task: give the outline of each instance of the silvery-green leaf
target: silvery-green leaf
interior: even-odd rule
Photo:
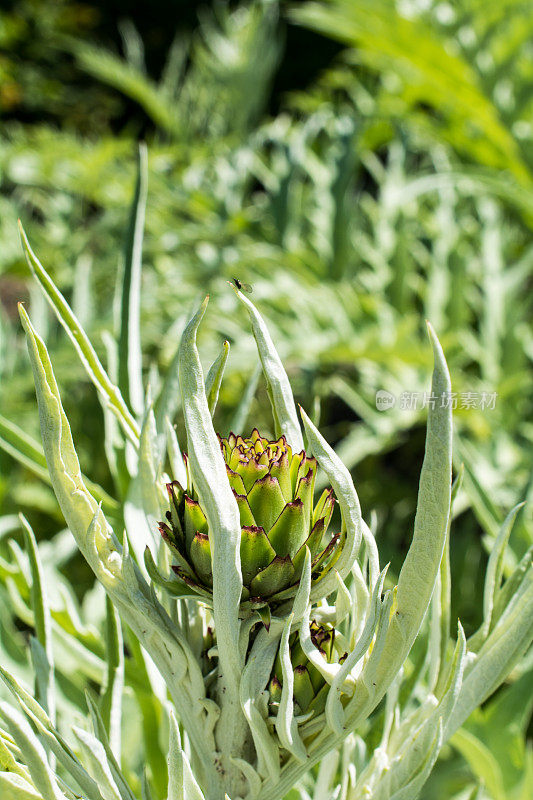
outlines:
[[[172,478],[178,481],[184,488],[187,487],[187,477],[186,470],[183,458],[176,433],[174,428],[170,421],[169,417],[165,417],[164,425],[167,439],[167,451],[170,464]]]
[[[72,775],[87,796],[88,800],[103,800],[96,784],[83,767],[65,740],[53,725],[44,710],[26,690],[16,681],[14,677],[0,667],[0,673],[6,684],[18,700],[23,710],[36,727],[40,735],[46,742],[58,760],[68,773]]]
[[[140,307],[141,285],[142,251],[148,177],[147,150],[145,144],[140,144],[138,152],[138,170],[134,196],[130,212],[129,224],[124,249],[120,298],[120,329],[118,339],[119,354],[118,365],[118,387],[126,403],[138,417],[143,410],[142,360],[140,334]]]
[[[366,548],[366,556],[368,559],[369,570],[370,590],[372,591],[380,575],[379,562],[379,555],[374,535],[369,527],[363,519],[361,521],[361,527],[362,535]]]
[[[451,743],[461,753],[467,762],[475,766],[475,772],[482,778],[482,782],[490,794],[491,800],[507,800],[508,794],[505,789],[501,765],[493,752],[473,733],[466,728],[460,728],[451,739]],[[529,788],[526,797],[530,796]],[[482,794],[483,799],[488,795]]]
[[[252,302],[239,291],[235,289],[237,296],[247,309],[252,325],[253,334],[255,338],[265,377],[274,417],[276,436],[284,435],[293,452],[299,452],[305,448],[298,420],[292,392],[286,372],[264,321]]]
[[[332,796],[332,790],[339,765],[340,755],[335,749],[323,758],[320,764],[312,798],[312,800],[323,800]]]
[[[33,252],[24,231],[20,225],[22,241],[28,263],[34,275],[40,284],[55,313],[71,339],[83,365],[89,377],[102,395],[105,402],[115,413],[127,436],[136,444],[139,436],[139,429],[118,388],[113,384],[102,365],[91,343],[62,294],[57,288]]]
[[[484,618],[482,627],[483,639],[488,633],[490,628],[495,598],[499,590],[503,573],[504,557],[505,549],[507,545],[514,521],[518,512],[525,504],[520,502],[511,510],[505,519],[498,535],[494,543],[490,554],[486,572],[483,603],[483,608]]]
[[[250,800],[252,800],[260,791],[262,781],[259,774],[249,762],[243,759],[237,758],[232,758],[231,763],[240,770],[248,782]]]
[[[104,800],[123,800],[112,774],[103,745],[90,733],[73,725],[72,730],[81,747],[84,759],[92,775],[95,779],[103,796]]]
[[[494,625],[498,621],[510,603],[512,599],[518,593],[523,582],[529,571],[533,566],[533,544],[526,552],[511,574],[500,589],[496,596],[492,617]]]
[[[157,488],[160,458],[158,437],[155,422],[155,417],[151,406],[147,403],[147,409],[144,417],[139,440],[139,449],[138,470],[130,485],[124,507],[124,521],[128,534],[128,539],[138,564],[143,565],[145,547],[149,545],[156,549],[161,539],[157,533],[157,520],[163,517],[160,499]]]
[[[42,795],[29,783],[20,775],[9,772],[0,772],[0,795],[3,800],[42,800]]]
[[[188,451],[191,473],[201,506],[208,521],[213,577],[213,612],[216,631],[221,678],[226,688],[220,721],[217,727],[223,748],[232,755],[233,741],[243,735],[245,723],[240,710],[238,685],[242,668],[239,647],[239,606],[242,589],[240,558],[241,526],[238,506],[230,486],[219,441],[214,430],[205,392],[202,370],[196,344],[196,334],[207,305],[207,297],[199,311],[186,326],[180,345],[180,365],[179,372],[183,411],[187,433]]]
[[[11,420],[5,418],[0,415],[0,448],[17,460],[47,484],[52,485],[42,445],[27,433],[20,428]],[[118,503],[102,487],[83,476],[84,481],[91,492],[98,501],[102,501],[103,507],[107,510],[112,512],[118,510]]]
[[[378,615],[375,628],[375,635],[372,650],[363,670],[362,675],[362,682],[366,687],[370,696],[375,695],[377,684],[376,675],[380,659],[382,655],[391,618],[391,612],[395,599],[396,589],[386,591],[379,606]]]
[[[460,690],[464,668],[466,649],[466,640],[462,629],[459,624],[457,642],[453,658],[450,664],[449,676],[441,699],[420,724],[411,722],[418,712],[407,718],[393,734],[393,738],[399,745],[391,753],[391,767],[383,777],[383,798],[394,796],[396,792],[400,792],[399,797],[410,798],[407,789],[418,792],[429,775],[443,741],[443,730],[452,712]],[[438,747],[434,746],[438,741]]]
[[[62,407],[58,389],[45,345],[35,332],[24,309],[19,307],[22,323],[27,335],[28,348],[34,374],[44,448],[53,487],[66,520],[84,555],[103,584],[115,583],[120,557],[112,542],[108,526],[101,510],[84,485],[78,459],[75,452],[69,424]],[[91,548],[88,539],[89,529],[91,529]]]
[[[405,785],[392,794],[384,796],[382,800],[412,800],[416,800],[420,792],[431,772],[437,759],[442,743],[442,724],[439,720],[438,726],[432,741],[425,751],[425,757],[416,775]]]
[[[386,639],[382,658],[376,674],[376,686],[385,689],[405,659],[418,632],[431,598],[440,564],[446,536],[451,494],[451,469],[452,413],[449,402],[442,407],[437,400],[433,406],[429,404],[425,455],[421,473],[413,539],[399,576],[395,608]],[[428,324],[429,335],[432,343],[435,363],[431,391],[436,398],[451,392],[450,378],[442,349],[432,329]]]
[[[177,708],[185,718],[184,724],[197,753],[209,775],[214,778],[215,771],[210,753],[209,744],[214,750],[214,741],[205,727],[203,709],[198,701],[205,695],[205,687],[200,666],[176,621],[172,621],[152,590],[146,583],[127,549],[126,538],[123,547],[122,575],[128,598],[128,604],[119,606],[121,615],[135,631],[141,642],[146,641],[146,647],[162,675],[171,694]],[[135,609],[134,616],[131,609]]]
[[[162,432],[164,425],[164,421],[167,416],[172,423],[174,419],[180,403],[179,374],[179,343],[165,374],[164,381],[156,400],[154,410],[158,432]],[[168,333],[169,340],[179,342],[186,323],[186,317],[182,314],[174,323]]]
[[[298,727],[294,715],[293,693],[294,687],[294,675],[289,648],[289,638],[292,621],[292,613],[287,619],[282,634],[280,646],[280,656],[282,672],[282,683],[281,696],[276,721],[276,727],[282,746],[291,753],[298,760],[304,763],[307,757],[306,750],[298,732]]]
[[[473,710],[483,702],[498,687],[531,644],[533,640],[533,569],[531,567],[524,580],[521,594],[508,612],[502,616],[480,649],[472,665],[466,669],[460,692],[452,714],[445,729],[445,740],[449,738],[463,723]]]
[[[335,621],[334,625],[337,629],[350,613],[352,606],[352,597],[349,590],[342,579],[340,577],[337,571],[335,569],[335,575],[337,582],[337,592],[335,602]]]
[[[111,749],[120,764],[121,755],[121,730],[122,708],[122,694],[124,687],[124,659],[122,631],[120,618],[110,599],[106,596],[106,657],[107,665],[105,685],[100,700],[100,709],[105,726],[109,736]]]
[[[35,694],[36,698],[50,716],[51,720],[54,721],[55,715],[55,700],[53,676],[53,669],[50,664],[47,653],[37,638],[31,635],[30,640],[30,648],[32,665],[35,676]]]
[[[122,497],[126,495],[132,476],[136,471],[137,453],[130,440],[126,438],[117,418],[113,412],[100,395],[104,421],[104,447],[109,468],[117,489]],[[118,346],[116,340],[109,331],[105,330],[102,334],[102,340],[105,346],[108,371],[111,380],[116,383],[118,372]]]
[[[55,719],[55,700],[53,671],[54,667],[51,634],[51,620],[47,594],[43,582],[43,573],[41,561],[37,544],[33,530],[24,516],[20,514],[20,519],[24,532],[25,541],[31,569],[31,580],[30,593],[32,609],[34,614],[36,636],[43,652],[38,658],[39,668],[36,672],[36,698],[46,710],[53,723]]]
[[[376,749],[372,758],[358,780],[354,794],[354,800],[362,800],[368,796],[371,788],[371,796],[377,800],[389,800],[392,796],[408,800],[412,797],[416,798],[432,769],[443,741],[443,719],[440,706],[433,700],[433,709],[430,700],[410,714],[398,724],[387,747],[381,747]]]
[[[308,607],[311,588],[311,554],[309,548],[305,546],[304,562],[297,592],[296,593],[292,607],[292,626],[297,625],[303,617]]]
[[[263,627],[259,632],[254,642],[243,671],[240,683],[240,699],[242,708],[250,728],[258,758],[258,770],[263,778],[271,777],[275,782],[280,772],[280,762],[279,751],[276,741],[272,736],[264,719],[257,707],[257,699],[268,683],[277,653],[283,625],[279,620],[273,619],[268,631]]]
[[[427,679],[427,687],[429,692],[434,692],[437,682],[441,665],[441,636],[442,632],[441,617],[441,581],[442,559],[441,557],[441,567],[438,574],[428,613],[429,627],[428,642],[426,658],[428,674]]]
[[[216,724],[220,716],[220,706],[214,701],[204,697],[200,702],[206,713],[205,720],[205,727],[208,732],[213,732]]]
[[[382,571],[374,588],[364,629],[344,662],[338,669],[332,681],[325,708],[326,718],[328,724],[336,733],[341,734],[344,727],[344,711],[340,699],[342,691],[348,689],[353,692],[353,680],[350,686],[346,687],[344,685],[357,664],[369,648],[375,633],[375,624],[385,577],[388,567]]]
[[[88,692],[86,692],[86,699],[91,718],[95,739],[101,743],[106,763],[106,768],[112,777],[120,796],[121,800],[137,800],[129,786],[111,749],[106,729],[96,703]]]
[[[205,800],[204,795],[195,779],[190,767],[188,759],[181,746],[181,739],[177,722],[173,713],[171,711],[170,716],[170,734],[168,758],[168,800]]]
[[[227,360],[229,355],[230,345],[228,341],[223,341],[222,351],[210,368],[205,380],[205,391],[207,398],[209,410],[212,416],[214,415],[224,372]]]
[[[440,616],[440,656],[439,658],[441,670],[440,675],[442,675],[442,666],[445,662],[450,634],[451,604],[451,585],[450,562],[450,536],[454,505],[458,494],[461,490],[465,468],[461,465],[452,484],[451,494],[450,509],[447,526],[445,543],[440,566],[438,587],[440,591],[437,602],[438,602]]]
[[[394,724],[398,725],[400,713],[399,697],[400,689],[404,676],[404,671],[402,667],[398,673],[391,685],[385,696],[385,705],[383,727],[379,748],[386,749],[388,745],[391,732]]]
[[[352,639],[358,638],[361,633],[365,623],[366,613],[367,615],[371,595],[370,595],[360,567],[356,559],[352,568],[351,573],[353,580],[353,585],[352,589],[354,596],[354,604],[352,611],[350,622],[349,636]]]
[[[146,768],[143,772],[141,787],[142,796],[142,800],[154,800],[147,777]]]
[[[320,467],[324,470],[333,488],[339,504],[347,533],[346,540],[341,554],[335,565],[335,569],[343,580],[351,570],[361,542],[362,532],[362,522],[360,506],[350,473],[329,445],[315,427],[303,409],[300,409],[305,430],[312,453],[316,458]],[[325,596],[335,590],[336,584],[335,574],[331,571],[323,580],[318,582],[311,590],[311,599],[316,599],[321,596]]]
[[[65,796],[60,789],[54,775],[49,766],[44,748],[33,732],[26,719],[8,703],[0,702],[0,715],[6,722],[10,732],[21,751],[24,761],[28,767],[33,783],[42,796],[42,800],[65,800]]]

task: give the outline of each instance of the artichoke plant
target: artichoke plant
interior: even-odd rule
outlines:
[[[267,441],[255,428],[247,439],[233,434],[219,440],[231,489],[238,506],[241,527],[240,556],[243,585],[240,604],[242,614],[249,608],[274,607],[296,594],[305,559],[306,549],[310,551],[313,586],[318,585],[334,566],[346,541],[346,535],[335,534],[324,544],[334,505],[333,491],[325,488],[315,505],[313,500],[317,461],[302,451],[295,454],[283,435],[277,441]],[[198,501],[189,473],[187,486],[183,487],[177,480],[167,483],[171,506],[159,528],[176,561],[173,569],[182,581],[201,595],[211,595],[213,582],[212,558],[207,519]]]
[[[106,418],[106,450],[117,487],[118,501],[84,478],[47,349],[23,307],[19,308],[34,375],[44,451],[53,487],[70,532],[106,594],[106,644],[82,625],[62,595],[49,604],[35,536],[25,522],[28,565],[0,563],[27,624],[35,625],[32,659],[36,673],[35,697],[4,667],[0,671],[21,709],[0,701],[0,788],[12,800],[207,800],[280,800],[292,790],[347,800],[415,800],[443,747],[477,706],[499,686],[533,641],[533,571],[530,551],[503,583],[503,554],[517,508],[507,517],[490,558],[485,586],[482,626],[467,642],[461,626],[451,634],[449,554],[452,507],[451,463],[452,403],[429,404],[427,435],[411,544],[395,584],[381,567],[374,534],[364,520],[351,474],[302,408],[299,420],[289,381],[263,318],[249,298],[235,288],[237,299],[249,316],[273,412],[275,440],[260,435],[217,437],[213,419],[228,346],[204,378],[196,336],[207,309],[207,298],[184,329],[175,361],[186,439],[181,448],[172,423],[177,411],[174,373],[154,400],[148,391],[143,402],[139,347],[139,248],[131,245],[125,275],[118,384],[103,366],[83,328],[24,238],[29,266],[73,342],[103,401]],[[80,664],[106,661],[105,673],[91,674],[101,696],[88,698],[91,724],[69,733],[56,723],[54,651],[59,631],[62,647],[85,648]],[[136,774],[120,741],[122,703],[134,693],[142,721],[144,774]],[[432,397],[446,397],[452,390],[443,350],[429,327],[434,359]],[[320,468],[333,490],[340,513],[340,528],[327,540],[334,495],[328,489],[315,504],[314,479]],[[143,192],[137,191],[132,238],[138,244]],[[162,721],[168,730],[167,746],[161,746]]]

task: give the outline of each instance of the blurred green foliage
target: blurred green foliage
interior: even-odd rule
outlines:
[[[20,215],[36,251],[106,359],[105,333],[116,328],[115,290],[134,180],[137,139],[146,138],[149,150],[149,181],[142,283],[142,351],[162,369],[171,363],[186,310],[207,290],[224,313],[224,323],[212,313],[202,334],[205,357],[214,358],[224,337],[233,345],[217,413],[219,429],[224,433],[255,369],[255,352],[225,281],[236,275],[254,286],[254,298],[269,321],[298,397],[308,408],[316,397],[323,431],[352,470],[366,515],[373,510],[383,552],[396,572],[409,542],[423,447],[423,409],[377,411],[375,391],[424,393],[430,358],[423,321],[430,318],[444,344],[456,392],[497,393],[495,409],[456,408],[456,468],[465,465],[464,489],[458,499],[451,565],[458,592],[453,604],[468,633],[477,626],[486,554],[508,509],[521,500],[532,500],[533,390],[533,244],[533,63],[531,3],[520,0],[435,2],[340,0],[282,5],[269,0],[204,8],[193,32],[163,24],[140,29],[120,19],[120,53],[103,33],[110,21],[97,4],[23,0],[0,12],[0,107],[4,120],[0,141],[0,415],[0,507],[6,516],[23,509],[42,539],[56,533],[62,524],[52,492],[40,476],[13,457],[13,431],[5,420],[38,438],[33,385],[16,314],[16,300],[23,299],[50,348],[87,476],[109,489],[112,481],[98,448],[103,412],[63,332],[28,277],[15,225]],[[425,797],[465,796],[481,781],[485,795],[496,800],[512,785],[512,775],[489,783],[471,739],[464,739],[440,761],[428,785]],[[502,725],[496,703],[481,712],[466,733],[494,753],[492,732]],[[533,541],[531,503],[519,516],[510,541],[516,563]],[[279,95],[280,71],[303,60],[313,72],[304,89]],[[289,47],[304,27],[314,32],[312,55]],[[269,419],[264,387],[258,386],[252,408],[254,418]],[[75,560],[69,565],[83,594],[89,577]],[[168,50],[153,57],[164,28]],[[517,747],[525,760],[524,717]],[[517,685],[531,686],[531,670],[524,672]],[[330,63],[317,76],[313,69],[322,57]],[[145,381],[159,381],[153,368]]]

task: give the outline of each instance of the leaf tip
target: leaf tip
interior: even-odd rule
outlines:
[[[26,333],[31,333],[31,323],[23,302],[18,302],[18,310],[22,325]]]

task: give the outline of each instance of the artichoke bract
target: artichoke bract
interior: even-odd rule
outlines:
[[[345,533],[336,533],[326,538],[335,502],[332,489],[325,489],[314,505],[314,488],[318,462],[303,451],[294,453],[283,436],[275,441],[268,441],[255,428],[247,439],[231,433],[227,438],[219,438],[229,481],[240,511],[241,537],[240,551],[243,588],[241,603],[248,602],[251,607],[271,606],[295,595],[308,547],[311,555],[313,582],[319,582],[336,562],[344,545]],[[171,500],[166,522],[160,523],[160,531],[175,557],[174,572],[184,583],[201,594],[209,594],[212,587],[211,552],[207,519],[199,503],[188,471],[188,486],[183,488],[177,480],[166,484]]]

